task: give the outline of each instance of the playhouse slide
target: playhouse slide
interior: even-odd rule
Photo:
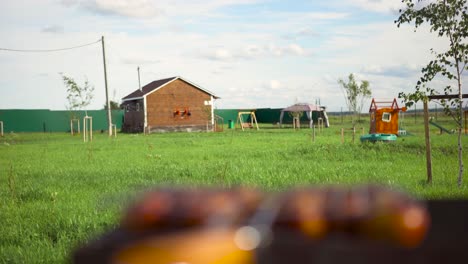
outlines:
[[[445,132],[449,134],[453,134],[453,131],[451,131],[436,123],[432,121],[432,118],[431,120],[430,118],[429,123],[432,125],[440,129],[440,130]]]

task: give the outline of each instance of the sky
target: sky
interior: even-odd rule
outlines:
[[[71,77],[81,84],[87,79],[95,88],[94,97],[87,109],[102,109],[105,103],[104,68],[100,38],[104,35],[107,67],[109,99],[117,101],[138,88],[137,67],[140,67],[141,86],[156,80],[176,76],[180,76],[221,97],[214,105],[219,109],[283,108],[298,102],[319,103],[332,111],[346,110],[346,103],[338,79],[345,79],[353,72],[358,80],[368,80],[374,98],[396,98],[399,92],[411,92],[420,76],[420,71],[433,57],[430,50],[443,51],[448,42],[442,38],[438,38],[424,26],[415,33],[412,25],[404,25],[398,28],[394,23],[402,3],[398,0],[330,0],[324,1],[238,0],[6,0],[0,2],[0,48],[9,49],[43,50],[65,48],[96,42],[85,47],[57,52],[17,52],[0,50],[0,109],[42,109],[63,110],[67,108],[66,89],[61,78],[61,73]],[[371,99],[363,104],[366,112]]]

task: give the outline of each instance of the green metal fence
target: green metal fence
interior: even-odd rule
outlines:
[[[12,132],[65,132],[70,131],[70,119],[73,114],[69,111],[57,111],[44,109],[24,110],[19,109],[5,110],[0,109],[0,121],[3,121],[5,133]],[[93,116],[93,130],[108,130],[107,115],[107,110],[87,110],[88,116]],[[120,129],[122,125],[124,112],[123,110],[112,110],[112,120],[113,124],[116,124],[117,129]],[[80,120],[81,124],[85,115],[85,111],[74,111],[73,113],[74,117]]]
[[[58,110],[36,109],[31,110],[21,109],[0,109],[0,121],[3,121],[5,133],[12,132],[66,132],[70,131],[70,120],[72,113],[65,110]],[[264,108],[255,110],[258,123],[266,123],[275,124],[279,122],[281,112],[281,108]],[[108,130],[107,118],[107,114],[106,110],[88,110],[88,115],[93,117],[93,130]],[[238,112],[243,111],[251,111],[248,109],[215,109],[215,114],[222,117],[226,125],[230,121],[236,123]],[[112,110],[112,121],[119,130],[122,126],[124,114],[124,110]],[[85,111],[74,111],[73,114],[82,124]],[[292,123],[292,117],[286,113],[283,118],[283,123],[288,124]],[[301,117],[301,122],[307,122],[307,118],[305,114]],[[313,116],[314,121],[317,121],[316,113],[314,111]],[[246,119],[245,122],[247,122],[251,119]]]
[[[255,114],[257,118],[257,122],[264,123],[275,124],[279,122],[281,112],[282,108],[263,108],[259,109],[255,109]],[[222,117],[224,120],[224,124],[228,124],[230,119],[236,122],[237,118],[238,112],[244,111],[250,111],[252,110],[232,109],[216,109],[215,114]],[[291,115],[285,112],[283,119],[283,123],[287,124],[292,122],[293,119]],[[317,122],[318,116],[317,112],[313,112],[313,118],[314,122]],[[307,117],[304,113],[301,118],[301,122],[308,122]],[[243,121],[249,121],[249,119]]]

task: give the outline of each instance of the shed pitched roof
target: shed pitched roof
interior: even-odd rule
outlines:
[[[140,89],[138,89],[126,96],[122,98],[122,101],[126,101],[136,99],[142,98],[152,92],[157,90],[157,89],[161,88],[167,84],[178,79],[188,83],[204,92],[205,92],[211,95],[216,99],[220,98],[211,92],[187,80],[182,78],[183,77],[175,76],[177,77],[173,77],[157,80],[152,82],[144,86]]]

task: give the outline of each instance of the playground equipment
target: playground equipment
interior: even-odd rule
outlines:
[[[384,142],[392,142],[397,140],[397,136],[393,134],[368,134],[360,137],[360,141],[363,142],[379,142],[377,141]]]
[[[280,116],[280,123],[279,121],[280,126],[282,125],[283,121],[284,113],[287,112],[305,112],[309,121],[309,127],[312,128],[313,126],[313,112],[316,112],[318,116],[317,120],[318,122],[322,122],[322,126],[329,127],[329,122],[328,117],[325,110],[325,107],[321,106],[304,103],[297,103],[282,110]],[[299,118],[295,117],[293,117],[293,128],[300,127]],[[319,120],[321,119],[322,121]]]
[[[398,134],[399,116],[399,112],[402,111],[404,112],[408,109],[405,107],[399,107],[396,99],[390,100],[377,100],[373,98],[369,109],[370,117],[370,125],[369,134],[376,134],[380,133],[385,134]]]
[[[91,141],[92,141],[93,137],[92,121],[92,117],[90,116],[85,116],[83,119],[83,138],[84,142]]]
[[[256,117],[254,111],[250,111],[248,112],[238,112],[237,122],[240,126],[240,127],[244,132],[244,128],[254,128],[254,125],[256,129],[259,130],[259,129]],[[248,115],[247,119],[244,122],[243,115]],[[250,118],[250,122],[248,122],[249,120]]]
[[[405,128],[404,123],[405,118],[405,114],[402,110],[399,115],[398,132],[397,136],[403,136],[412,135],[412,134],[408,132]]]
[[[394,141],[397,139],[396,135],[406,134],[406,131],[399,130],[399,115],[400,111],[404,112],[408,109],[405,107],[399,107],[396,99],[390,100],[377,100],[373,98],[369,109],[370,117],[370,125],[369,134],[361,136],[360,139],[361,142],[378,142],[376,141],[389,142]]]
[[[426,153],[426,159],[427,179],[427,183],[431,184],[432,180],[432,165],[431,148],[429,128],[429,117],[428,102],[431,100],[449,100],[453,99],[460,98],[460,94],[453,94],[449,95],[445,94],[447,95],[433,95],[427,96],[427,99],[423,100],[424,116],[424,122]],[[468,98],[468,94],[462,94],[461,97],[464,98]],[[461,184],[461,179],[459,176],[458,180],[458,184]]]
[[[455,132],[450,130],[446,128],[445,128],[439,124],[433,121],[433,117],[429,118],[429,124],[430,124],[440,129],[440,134],[443,134],[441,133],[446,132],[448,134],[452,134]]]

